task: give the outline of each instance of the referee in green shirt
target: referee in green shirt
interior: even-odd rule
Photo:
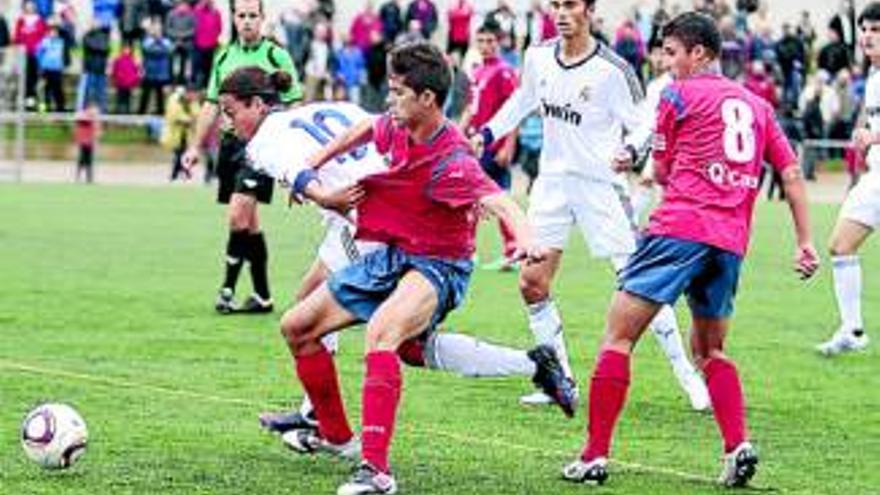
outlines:
[[[268,254],[264,237],[261,231],[257,211],[257,203],[271,203],[274,186],[273,179],[248,167],[245,151],[245,143],[234,136],[230,129],[224,127],[220,142],[217,171],[219,185],[217,199],[219,203],[228,204],[229,234],[226,250],[225,278],[214,308],[223,315],[235,312],[254,313],[268,313],[274,309],[269,289],[267,264]],[[265,16],[261,0],[231,0],[234,32],[232,42],[216,55],[208,84],[206,103],[202,107],[197,121],[195,134],[192,144],[183,157],[183,162],[189,171],[199,161],[202,144],[219,116],[218,91],[224,78],[238,68],[248,66],[258,66],[270,72],[281,70],[290,73],[294,82],[292,88],[280,98],[283,104],[290,104],[301,100],[303,95],[296,70],[287,51],[261,35]],[[234,301],[235,286],[244,261],[249,261],[254,292],[239,308]]]

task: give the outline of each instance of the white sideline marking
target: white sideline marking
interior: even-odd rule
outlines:
[[[138,389],[170,395],[193,398],[214,402],[261,408],[277,407],[277,405],[250,400],[226,397],[194,391],[154,385],[63,370],[46,368],[0,358],[0,367],[16,371],[72,379],[112,387]],[[485,437],[475,438],[445,431],[421,427],[416,428],[405,425],[402,429],[418,435],[442,436],[466,444],[487,446],[548,456],[567,458],[572,456],[572,452],[544,449]],[[716,480],[705,476],[684,472],[669,468],[652,466],[615,459],[610,459],[611,463],[628,470],[660,474],[685,480],[703,483],[714,484]]]

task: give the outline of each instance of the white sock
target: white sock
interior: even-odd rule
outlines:
[[[529,359],[525,351],[510,348],[481,341],[468,335],[453,333],[433,333],[425,345],[426,363],[430,368],[448,371],[467,377],[496,377],[516,375],[532,376],[536,370],[534,362]]]
[[[327,334],[321,338],[321,342],[330,354],[334,355],[338,352],[338,348],[339,332],[333,332],[328,334]]]
[[[573,377],[564,340],[562,320],[552,298],[547,298],[546,300],[528,305],[529,326],[535,338],[537,344],[549,345],[554,349],[565,373],[569,378]]]
[[[677,376],[685,376],[689,374],[695,373],[695,369],[690,361],[684,348],[682,337],[679,331],[674,311],[670,305],[664,305],[651,322],[649,326],[657,341],[670,363]]]
[[[308,418],[313,412],[313,407],[308,395],[304,393],[302,401],[300,405],[299,410],[300,414]]]
[[[832,256],[832,262],[835,294],[837,301],[842,326],[848,330],[863,329],[863,324],[861,308],[862,274],[858,255],[850,255],[846,256]]]

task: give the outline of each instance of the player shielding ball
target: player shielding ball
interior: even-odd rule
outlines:
[[[602,484],[607,478],[606,468],[614,427],[623,408],[630,382],[630,356],[641,335],[663,305],[674,303],[682,293],[686,294],[692,317],[692,351],[705,376],[714,415],[723,438],[724,466],[718,482],[726,486],[744,486],[754,475],[758,458],[747,432],[743,392],[736,366],[723,350],[734,300],[741,262],[748,245],[754,203],[758,193],[760,171],[765,160],[781,173],[796,232],[795,268],[804,279],[816,271],[820,262],[811,240],[806,193],[797,160],[769,105],[740,85],[723,77],[717,63],[722,41],[713,19],[698,13],[685,13],[671,20],[663,29],[663,50],[675,80],[662,94],[656,127],[654,158],[656,178],[664,188],[663,200],[650,217],[647,234],[622,272],[620,285],[608,310],[606,335],[595,364],[589,394],[588,439],[580,457],[563,469],[563,476],[570,481]]]
[[[831,356],[846,352],[862,350],[867,347],[869,340],[864,330],[861,307],[862,289],[862,273],[858,252],[864,242],[880,224],[880,147],[880,91],[880,17],[880,3],[872,2],[862,12],[859,18],[860,34],[859,43],[872,68],[866,84],[863,112],[859,121],[863,123],[853,132],[853,143],[859,151],[867,153],[868,171],[849,193],[841,209],[829,243],[836,300],[841,321],[838,329],[828,341],[817,346],[817,350],[824,355]]]
[[[349,152],[372,140],[379,152],[390,156],[389,170],[362,179],[363,198],[357,208],[357,238],[384,245],[334,274],[285,315],[281,326],[295,361],[296,372],[315,407],[323,449],[347,455],[358,442],[347,420],[332,356],[319,341],[324,335],[366,321],[366,368],[362,400],[362,463],[349,482],[339,487],[339,494],[394,493],[398,487],[390,471],[388,456],[402,385],[397,349],[408,341],[429,331],[461,302],[471,274],[478,209],[482,207],[513,225],[519,249],[527,261],[540,260],[543,252],[533,247],[529,227],[521,210],[483,173],[469,149],[468,143],[454,125],[444,119],[441,108],[450,84],[450,72],[442,54],[431,45],[420,43],[398,47],[390,54],[390,112],[370,125],[357,125],[333,142],[315,166]]]

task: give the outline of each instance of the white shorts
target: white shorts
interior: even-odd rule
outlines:
[[[543,247],[564,250],[573,224],[577,224],[593,256],[604,258],[630,254],[635,251],[637,228],[627,190],[623,185],[590,180],[574,176],[543,176],[539,174],[531,190],[528,214],[537,244]]]
[[[344,268],[364,255],[382,246],[382,244],[376,242],[358,241],[354,240],[354,227],[348,222],[339,218],[332,218],[327,221],[327,226],[325,236],[318,249],[317,256],[332,273]]]
[[[875,228],[880,227],[880,172],[869,172],[861,177],[858,183],[848,194],[840,210],[840,217],[855,221],[868,227]]]

